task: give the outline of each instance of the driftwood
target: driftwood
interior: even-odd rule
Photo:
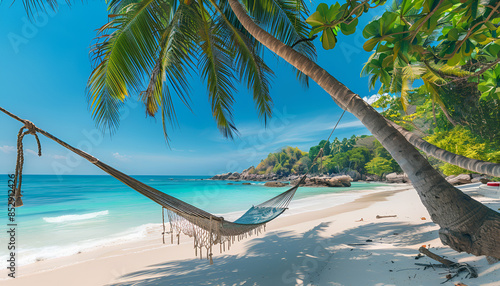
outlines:
[[[376,218],[378,219],[382,218],[397,217],[397,215],[377,215]]]
[[[433,253],[426,248],[424,247],[420,247],[419,250],[422,254],[424,254],[430,258],[435,260],[449,267],[457,263],[454,262],[449,260],[442,257],[438,255]]]
[[[432,267],[432,268],[436,267],[447,268],[451,272],[447,276],[447,280],[441,283],[442,284],[447,282],[457,276],[460,272],[465,271],[469,273],[466,276],[468,276],[471,278],[477,278],[478,276],[477,272],[473,267],[466,263],[458,263],[451,261],[431,252],[431,251],[424,247],[419,247],[419,252],[424,254],[430,258],[436,260],[442,264],[428,264],[414,263],[420,266],[425,266],[424,271],[428,267]]]

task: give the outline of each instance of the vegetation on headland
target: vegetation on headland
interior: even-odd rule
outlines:
[[[336,138],[331,142],[326,142],[326,140],[322,140],[316,145],[309,148],[309,152],[304,152],[296,147],[286,147],[275,153],[271,153],[254,168],[250,172],[254,174],[276,174],[280,176],[285,176],[295,174],[302,174],[311,168],[311,172],[315,174],[321,174],[344,173],[350,171],[356,171],[362,174],[374,174],[380,176],[386,173],[397,172],[401,172],[401,169],[388,152],[374,137],[365,135],[358,136],[354,136],[340,140]],[[318,163],[313,166],[312,162],[324,145],[323,157],[318,158]]]

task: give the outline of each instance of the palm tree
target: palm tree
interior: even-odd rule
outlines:
[[[213,116],[218,127],[224,136],[231,138],[237,130],[233,122],[231,108],[236,90],[234,83],[238,81],[244,81],[252,92],[258,113],[265,122],[271,115],[272,100],[269,94],[269,78],[274,74],[262,59],[262,49],[260,43],[245,31],[232,12],[226,1],[206,0],[112,0],[109,4],[110,15],[109,22],[99,29],[97,38],[91,52],[94,65],[94,69],[88,81],[88,99],[93,116],[99,126],[112,131],[116,129],[119,123],[120,109],[125,99],[132,93],[139,94],[149,116],[161,115],[165,135],[167,135],[166,123],[175,123],[176,119],[171,93],[176,93],[189,108],[189,78],[194,70],[198,71],[207,86]],[[246,1],[255,20],[267,26],[271,33],[289,46],[306,37],[308,32],[304,20],[307,10],[302,0],[292,1]],[[308,58],[315,58],[315,50],[312,42],[301,41],[294,49]],[[296,75],[307,84],[307,78],[299,71]]]
[[[236,0],[227,0],[238,19],[246,30],[258,41],[309,77],[324,89],[340,107],[354,114],[382,144],[391,154],[401,167],[408,175],[419,195],[422,202],[429,212],[433,221],[440,226],[439,236],[443,242],[458,251],[464,251],[477,255],[487,255],[500,259],[500,247],[497,240],[500,234],[500,214],[485,206],[462,192],[448,183],[409,142],[374,109],[357,95],[322,68],[314,62],[295,51],[268,33],[253,21],[247,13],[244,7]]]

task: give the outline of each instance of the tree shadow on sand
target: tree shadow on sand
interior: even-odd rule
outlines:
[[[117,279],[126,281],[108,285],[112,286],[151,285],[262,285],[264,280],[266,285],[292,285],[313,280],[324,271],[335,271],[335,269],[325,269],[330,263],[330,259],[334,254],[336,246],[343,245],[349,248],[347,244],[354,245],[354,248],[362,248],[368,238],[372,244],[383,243],[388,243],[394,246],[420,244],[438,236],[435,230],[415,234],[415,227],[427,227],[433,223],[413,226],[406,223],[392,222],[361,225],[330,237],[320,235],[329,227],[336,227],[334,223],[321,223],[303,234],[298,234],[291,231],[274,231],[262,237],[257,237],[246,243],[246,252],[241,255],[214,255],[214,264],[210,266],[207,260],[193,259],[183,260],[151,265],[145,269],[123,275]],[[395,253],[386,252],[388,262]],[[359,255],[353,252],[353,256]],[[379,251],[382,255],[383,250]]]

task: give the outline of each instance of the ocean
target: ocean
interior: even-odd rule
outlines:
[[[162,210],[160,206],[110,176],[85,176],[24,175],[22,188],[24,206],[16,208],[15,224],[17,223],[16,235],[17,265],[24,265],[38,261],[75,254],[111,244],[123,243],[145,237],[148,231],[162,223]],[[137,179],[153,187],[214,214],[223,216],[228,219],[235,219],[251,206],[262,202],[288,189],[266,187],[260,182],[254,182],[250,185],[242,185],[243,181],[237,182],[205,180],[209,177],[193,176],[133,176]],[[324,195],[335,193],[340,195],[331,206],[354,200],[354,196],[348,194],[354,190],[367,190],[388,185],[380,183],[368,183],[354,182],[350,188],[334,188],[300,187],[291,206],[314,207],[315,198],[320,199]],[[0,257],[1,267],[6,267],[9,253],[7,246],[8,233],[2,230],[1,236]],[[2,225],[6,227],[8,222],[6,202]],[[2,175],[5,190],[8,189],[8,175]],[[7,190],[4,199],[7,203]]]

